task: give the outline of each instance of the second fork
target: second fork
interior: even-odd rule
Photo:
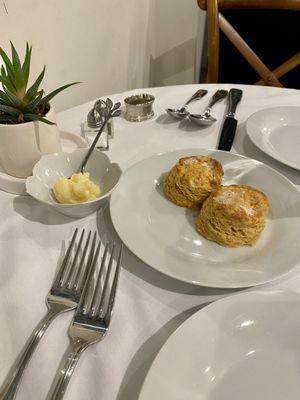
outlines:
[[[111,284],[109,286],[110,277],[112,269],[114,252],[113,246],[109,259],[107,269],[105,269],[106,259],[108,255],[108,243],[105,247],[100,266],[97,271],[97,262],[100,250],[100,243],[99,241],[95,255],[92,267],[74,317],[69,329],[70,344],[59,371],[57,379],[54,386],[47,397],[48,400],[61,400],[64,396],[69,382],[80,356],[87,347],[103,339],[107,332],[110,324],[116,292],[119,272],[120,270],[122,251],[122,246],[121,246]]]

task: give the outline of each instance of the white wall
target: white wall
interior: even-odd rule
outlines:
[[[33,45],[32,62],[32,72],[34,77],[46,63],[46,74],[43,87],[47,92],[68,82],[79,81],[84,82],[58,95],[54,102],[56,110],[62,110],[98,97],[135,88],[170,84],[189,83],[194,81],[194,71],[197,36],[202,19],[195,0],[14,0],[5,0],[0,2],[0,44],[5,50],[9,50],[9,39],[13,42],[23,55],[26,41]]]

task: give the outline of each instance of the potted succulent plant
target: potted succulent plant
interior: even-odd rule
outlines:
[[[20,58],[13,44],[11,42],[11,49],[12,55],[10,59],[2,48],[0,48],[0,53],[3,63],[0,72],[0,80],[3,90],[0,90],[0,162],[5,171],[11,175],[24,178],[31,175],[32,169],[34,165],[40,158],[42,154],[51,153],[61,151],[59,132],[56,124],[55,115],[53,108],[50,104],[50,100],[61,91],[78,82],[71,83],[58,88],[46,96],[44,90],[40,89],[40,85],[44,77],[45,71],[45,67],[32,85],[28,88],[30,69],[32,48],[27,43],[25,56],[22,64]]]

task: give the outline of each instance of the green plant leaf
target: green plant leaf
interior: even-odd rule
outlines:
[[[17,108],[22,107],[24,106],[24,102],[12,93],[9,91],[4,87],[3,89],[4,89],[6,95],[9,100],[10,105],[11,105]]]
[[[13,66],[9,58],[5,52],[1,47],[0,49],[0,55],[3,60],[4,63],[7,69],[7,72],[9,72],[13,75],[14,75],[14,71]]]
[[[29,77],[30,70],[30,66],[31,58],[32,47],[29,47],[28,43],[26,43],[26,52],[24,60],[22,67],[22,72],[23,70],[25,89],[27,85]]]
[[[49,101],[59,93],[69,87],[76,84],[80,83],[82,82],[75,82],[68,84],[61,87],[53,91],[49,94],[44,97],[41,102],[41,103],[45,104],[49,103]]]
[[[14,76],[19,88],[24,87],[24,80],[23,73],[19,56],[12,42],[10,41],[11,46],[12,58],[12,63],[14,71]]]
[[[0,82],[2,83],[2,87],[3,89],[5,88],[11,92],[11,93],[15,93],[15,91],[13,87],[8,80],[3,78],[3,77],[0,76]]]
[[[24,109],[24,112],[33,112],[33,111],[40,103],[44,93],[44,91],[42,90],[38,92],[37,96],[32,102],[28,103]]]
[[[25,98],[28,102],[32,101],[37,95],[38,89],[40,84],[43,79],[45,72],[45,67],[46,69],[45,65],[42,71],[35,82],[34,83],[28,90],[26,93]]]
[[[1,67],[1,77],[0,77],[2,85],[2,87],[4,83],[9,91],[14,92],[16,91],[15,87],[10,81],[8,78],[6,71],[3,65]]]
[[[50,125],[56,125],[56,124],[48,120],[47,119],[36,114],[25,113],[24,115],[24,119],[27,121],[40,121]]]
[[[13,116],[17,116],[22,112],[16,108],[9,106],[4,105],[0,103],[0,110]]]
[[[0,55],[2,58],[4,62],[6,69],[8,79],[15,89],[17,91],[22,88],[22,82],[18,73],[16,74],[12,63],[8,56],[7,55],[1,47],[0,49]]]
[[[17,123],[18,121],[17,117],[10,116],[6,115],[0,115],[0,123],[15,123],[13,122]]]
[[[12,104],[10,99],[6,94],[4,91],[0,91],[0,103],[4,105],[14,106],[14,104]]]

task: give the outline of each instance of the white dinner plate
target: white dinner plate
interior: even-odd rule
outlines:
[[[278,107],[260,110],[249,117],[246,123],[246,127],[248,135],[254,144],[261,150],[273,158],[293,168],[300,170],[300,159],[299,155],[300,143],[300,107],[289,107]]]
[[[277,291],[278,292],[251,292],[230,296],[211,304],[199,311],[182,324],[165,343],[152,365],[144,383],[139,400],[161,399],[166,400],[298,400],[300,391],[299,367],[300,359],[300,297],[298,293]]]
[[[300,260],[299,250],[300,246],[300,194],[295,186],[287,179],[273,169],[257,161],[238,155],[223,151],[199,149],[195,148],[175,151],[150,157],[130,167],[122,176],[118,186],[112,194],[110,205],[112,221],[119,235],[128,248],[146,263],[165,274],[190,283],[206,286],[224,288],[237,288],[261,284],[275,279],[287,273],[297,266]],[[197,212],[177,206],[165,198],[162,187],[162,177],[181,157],[191,155],[208,155],[220,161],[224,169],[223,184],[241,184],[250,185],[263,191],[269,197],[270,209],[265,228],[256,245],[237,248],[227,248],[205,239],[195,230],[195,222]]]

